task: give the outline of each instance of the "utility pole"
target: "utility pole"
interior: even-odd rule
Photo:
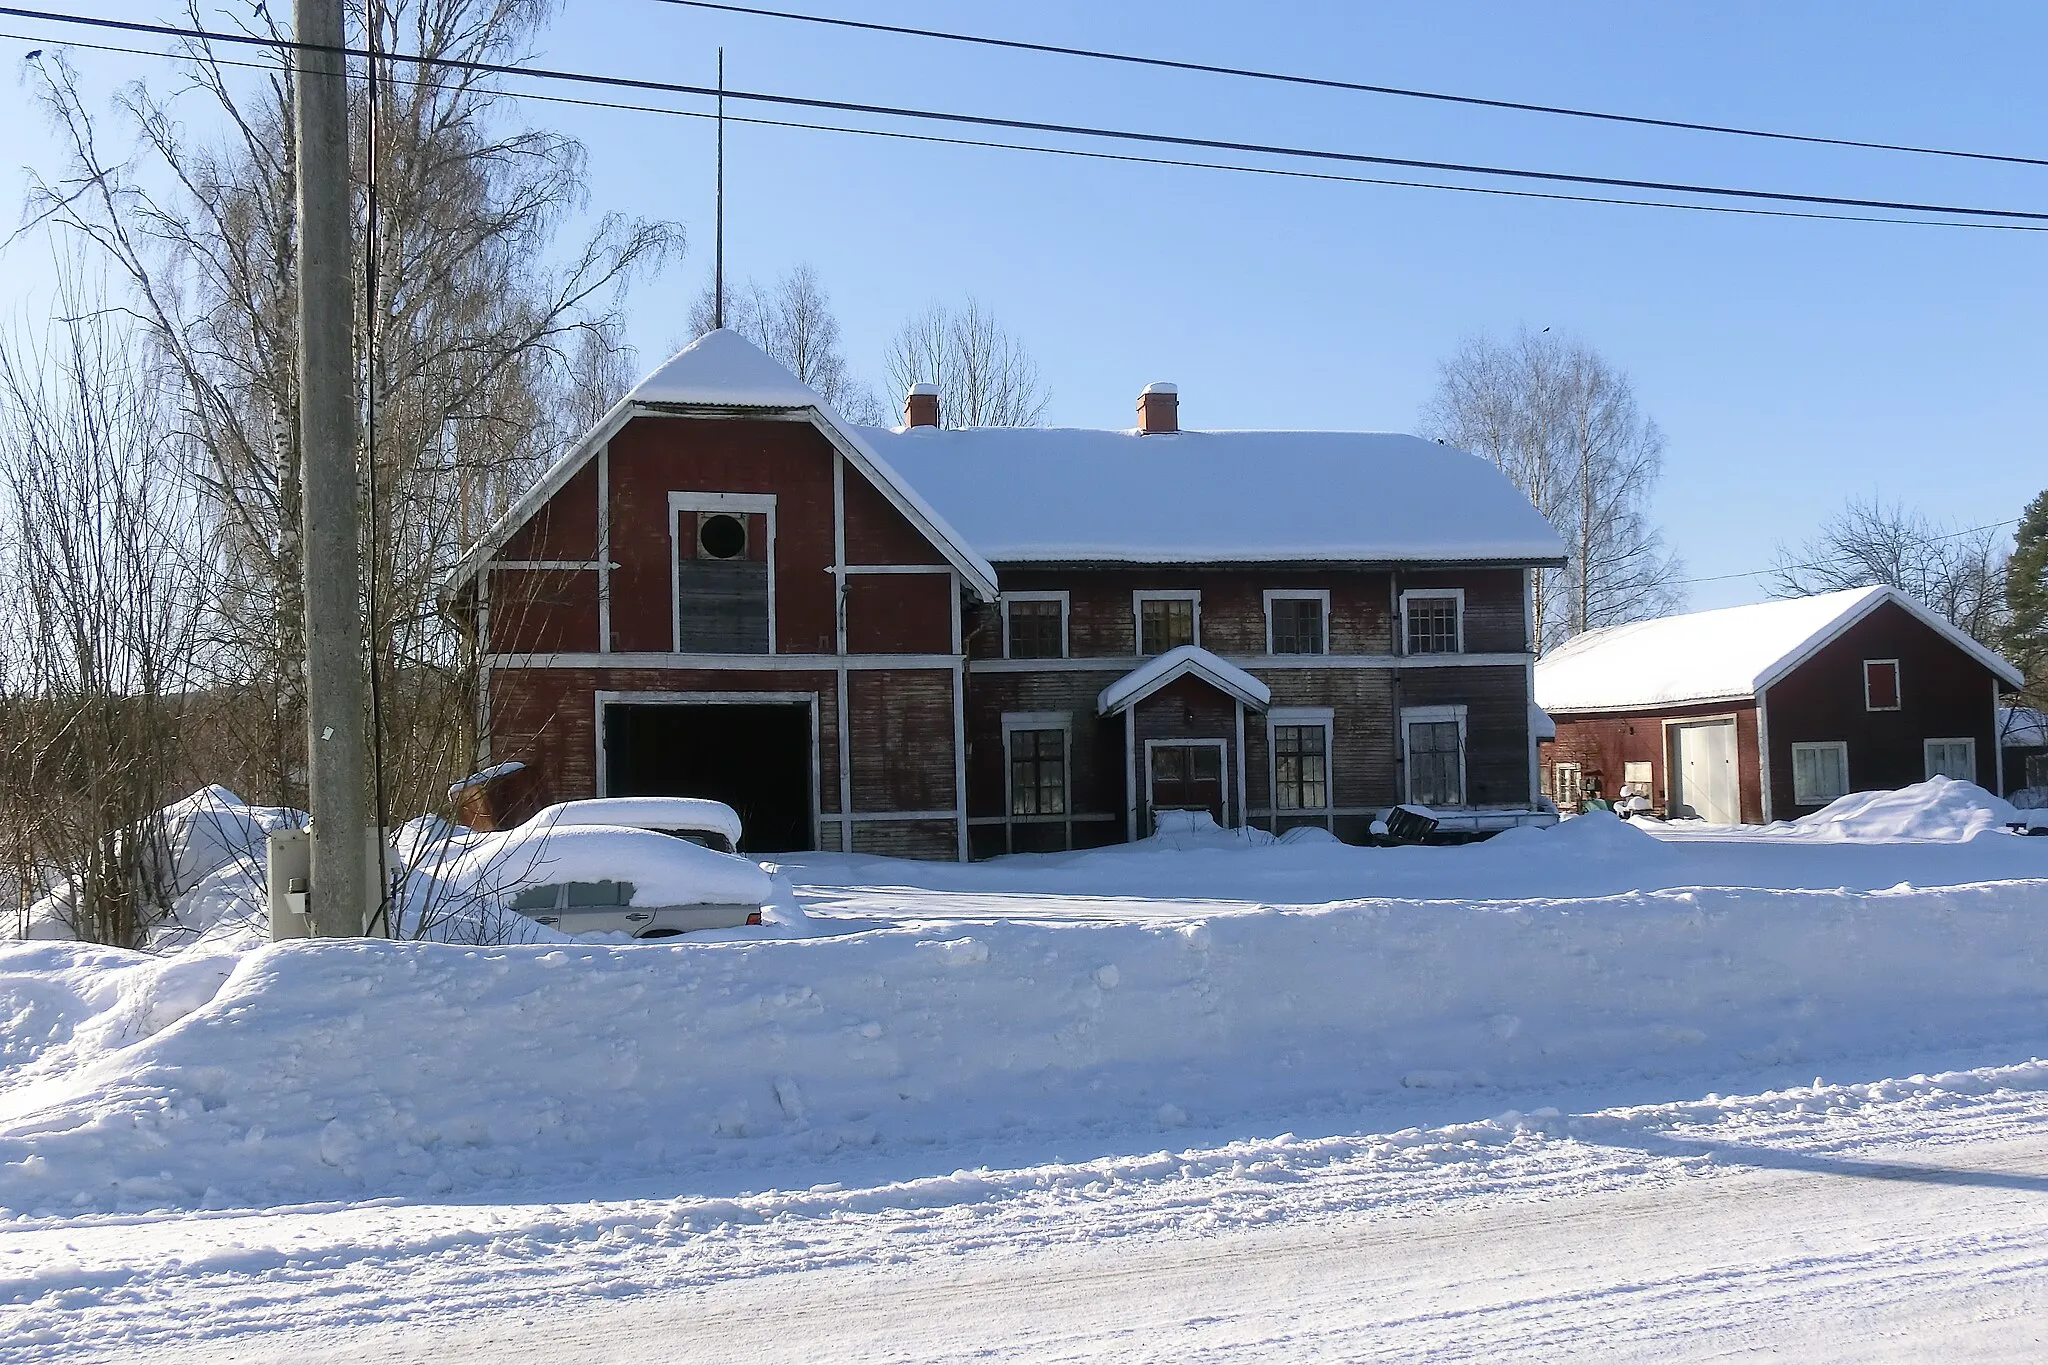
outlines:
[[[348,111],[343,0],[295,0],[299,331],[299,419],[303,472],[302,543],[307,663],[308,787],[312,827],[308,909],[315,935],[361,936],[368,893],[366,834],[368,827],[358,495],[354,422]]]
[[[715,187],[714,284],[713,317],[714,330],[724,328],[723,302],[724,226],[723,185],[725,115],[723,46],[717,51],[716,154]]]

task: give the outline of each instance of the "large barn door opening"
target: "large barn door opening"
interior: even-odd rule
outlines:
[[[814,847],[814,814],[812,810],[812,720],[807,703],[606,703],[604,710],[605,796],[661,795],[712,798],[732,806],[743,821],[741,851],[752,853],[803,851]]]
[[[1736,724],[1731,720],[1672,727],[1674,789],[1670,797],[1674,814],[1695,817],[1714,824],[1739,824],[1741,819],[1736,758]]]

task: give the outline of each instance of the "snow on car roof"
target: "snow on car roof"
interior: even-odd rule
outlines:
[[[575,800],[545,807],[524,823],[523,828],[541,828],[547,825],[614,825],[656,830],[689,829],[720,833],[736,845],[742,834],[741,819],[730,805],[705,798],[646,796]]]
[[[633,885],[632,905],[645,907],[708,904],[760,904],[772,894],[772,878],[757,863],[646,829],[607,825],[528,825],[483,837],[438,873],[442,885],[465,895],[511,895],[526,887],[578,881],[618,881]]]
[[[1889,587],[1875,586],[1674,616],[1585,632],[1544,656],[1535,670],[1535,702],[1547,712],[1600,711],[1749,698],[1775,682],[1824,643],[1884,602],[1895,602],[2015,687],[2020,680],[2011,665],[1929,610]]]
[[[1435,561],[1555,562],[1563,558],[1562,542],[1524,495],[1494,465],[1468,452],[1411,435],[1321,431],[1196,431],[1143,435],[1126,429],[916,427],[859,429],[859,435],[985,557],[994,562]]]

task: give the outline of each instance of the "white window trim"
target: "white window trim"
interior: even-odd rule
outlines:
[[[1060,604],[1060,659],[1071,657],[1069,630],[1070,610],[1070,593],[1066,590],[1004,592],[999,595],[1001,618],[1003,658],[1011,659],[1010,615],[1008,609],[1010,603],[1056,601]]]
[[[1409,656],[1408,605],[1411,600],[1454,600],[1455,654],[1466,653],[1463,629],[1465,608],[1465,590],[1461,588],[1427,588],[1402,590],[1399,597],[1400,631],[1400,654]]]
[[[1573,784],[1577,794],[1573,798],[1574,802],[1583,799],[1583,767],[1579,761],[1565,760],[1553,763],[1551,774],[1551,789],[1550,794],[1554,802],[1562,809],[1564,804],[1563,777],[1568,770],[1574,780]]]
[[[681,655],[680,587],[681,539],[678,528],[680,514],[686,511],[765,515],[767,526],[766,566],[768,589],[767,612],[767,654],[778,653],[776,548],[777,544],[776,509],[777,496],[773,494],[745,494],[692,491],[671,491],[668,496],[668,523],[671,546],[671,596],[672,652]]]
[[[1903,675],[1899,659],[1863,659],[1863,681],[1865,710],[1871,712],[1889,712],[1902,710],[1903,704]],[[1894,704],[1888,707],[1877,707],[1872,704],[1870,684],[1870,669],[1872,665],[1889,665],[1893,669],[1895,698]]]
[[[1072,754],[1072,717],[1070,712],[1005,712],[1001,717],[1004,775],[1003,784],[1004,796],[1003,817],[1006,822],[1040,817],[1019,817],[1014,813],[1013,791],[1012,734],[1018,731],[1060,730],[1063,735],[1063,758],[1064,810],[1059,819],[1071,822],[1073,810]]]
[[[1817,741],[1813,742],[1796,742],[1791,745],[1793,786],[1793,804],[1799,806],[1824,806],[1855,790],[1848,763],[1848,747],[1846,741]],[[1837,750],[1841,756],[1841,769],[1843,776],[1843,792],[1822,800],[1807,799],[1812,793],[1802,793],[1799,786],[1799,771],[1798,756],[1801,750],[1823,750]]]
[[[1963,736],[1943,738],[1939,737],[1923,739],[1923,771],[1926,777],[1931,779],[1934,775],[1932,771],[1932,747],[1936,745],[1961,745],[1967,747],[1971,776],[1967,780],[1974,782],[1976,778],[1977,760],[1975,737]]]
[[[1458,726],[1459,788],[1457,806],[1466,806],[1469,795],[1467,707],[1463,704],[1403,707],[1400,714],[1400,736],[1403,770],[1404,801],[1416,801],[1413,789],[1413,771],[1409,750],[1410,726],[1417,723],[1439,723],[1455,720]],[[1405,615],[1404,611],[1404,638],[1405,642]]]
[[[1276,821],[1281,815],[1326,815],[1334,808],[1334,713],[1332,708],[1270,708],[1266,714],[1266,733],[1269,774],[1268,805]],[[1277,748],[1274,732],[1279,727],[1319,727],[1324,731],[1325,799],[1323,805],[1315,807],[1282,808],[1278,800],[1277,777]]]
[[[1134,634],[1134,654],[1141,658],[1154,657],[1145,654],[1142,633],[1142,606],[1149,601],[1187,601],[1192,603],[1192,644],[1199,647],[1201,643],[1201,591],[1196,589],[1180,590],[1135,590],[1132,595],[1132,603]]]
[[[1191,738],[1145,739],[1143,746],[1145,797],[1144,810],[1153,816],[1156,833],[1156,813],[1154,809],[1152,753],[1157,747],[1215,747],[1219,752],[1219,771],[1221,800],[1223,815],[1220,826],[1232,829],[1235,807],[1232,797],[1234,787],[1230,761],[1230,743],[1223,739]]]
[[[1330,651],[1331,592],[1327,589],[1266,589],[1263,594],[1266,633],[1265,642],[1267,655],[1274,655],[1273,604],[1280,600],[1315,600],[1320,602],[1322,610],[1321,647],[1315,654],[1327,655]],[[1288,657],[1298,656],[1298,652]]]

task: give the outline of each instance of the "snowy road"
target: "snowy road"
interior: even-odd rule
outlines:
[[[481,1362],[784,1361],[828,1359],[848,1365],[909,1361],[1278,1360],[1723,1359],[1752,1353],[1808,1360],[2014,1360],[2048,1351],[2048,1136],[1976,1148],[1941,1165],[1821,1162],[1806,1171],[1759,1171],[1681,1187],[1601,1193],[1534,1208],[1514,1204],[1400,1220],[1345,1219],[1333,1225],[1048,1253],[759,1279],[637,1303],[373,1339],[326,1351],[305,1343],[236,1359],[368,1364],[453,1359]]]
[[[953,1172],[939,1152],[921,1177],[900,1168],[844,1171],[847,1183],[709,1195],[517,1202],[392,1203],[236,1213],[40,1220],[0,1234],[0,1358],[242,1362],[556,1361],[1299,1360],[1687,1359],[1776,1354],[1819,1360],[2019,1359],[2037,1355],[2048,1296],[2048,1064],[2031,1064],[1926,1077],[1376,1132],[1326,1131]]]

